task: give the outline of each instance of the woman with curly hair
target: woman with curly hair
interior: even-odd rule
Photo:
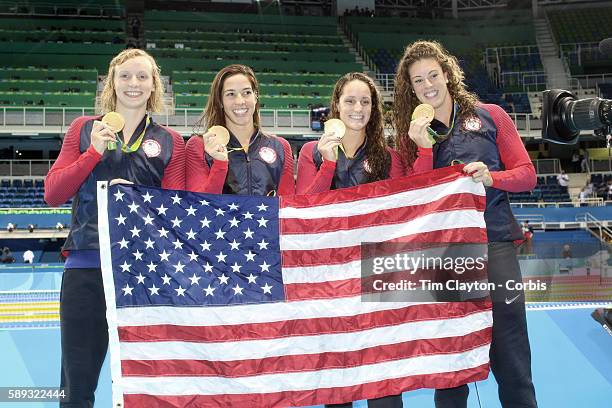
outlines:
[[[503,407],[537,407],[531,372],[531,363],[523,291],[504,289],[509,281],[522,282],[521,274],[513,241],[523,239],[522,232],[511,211],[507,192],[530,191],[536,184],[535,171],[514,124],[506,112],[497,105],[480,103],[475,95],[467,91],[463,82],[464,76],[456,58],[447,52],[439,43],[431,41],[418,41],[408,46],[398,66],[395,93],[395,122],[399,151],[408,164],[417,157],[414,139],[417,135],[431,135],[436,142],[433,148],[433,168],[439,168],[461,163],[467,163],[462,169],[476,182],[482,182],[486,189],[486,209],[484,214],[488,238],[488,279],[500,289],[491,293],[493,304],[493,322],[490,364],[499,386],[499,396]],[[435,392],[436,407],[467,407],[468,386],[449,383]],[[428,104],[434,108],[434,118],[410,119],[417,104]]]
[[[225,67],[218,72],[213,81],[208,101],[199,123],[209,130],[202,135],[193,135],[188,142],[186,149],[186,190],[198,192],[249,195],[281,195],[294,193],[294,162],[290,145],[285,139],[265,133],[260,126],[259,103],[259,84],[252,69],[243,65],[234,64]],[[210,127],[224,126],[229,132],[229,141],[225,140]]]
[[[366,74],[355,72],[345,75],[337,81],[332,96],[330,118],[339,119],[346,125],[346,131],[343,137],[330,132],[324,134],[319,140],[306,143],[301,149],[298,161],[298,173],[296,189],[298,194],[310,194],[403,176],[405,172],[404,167],[397,153],[386,145],[383,120],[382,99],[373,81]],[[417,161],[411,166],[410,173],[431,169],[431,154]]]

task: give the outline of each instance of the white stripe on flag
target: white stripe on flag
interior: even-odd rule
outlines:
[[[451,194],[467,193],[482,196],[486,195],[484,188],[482,184],[473,182],[471,178],[463,177],[451,182],[421,189],[407,191],[391,195],[373,198],[369,197],[364,197],[359,200],[348,201],[344,203],[340,203],[300,208],[286,207],[279,209],[279,218],[286,218],[311,219],[326,218],[321,215],[326,214],[335,217],[344,217],[374,213],[381,210],[394,209],[409,206],[431,203],[443,198]]]
[[[311,390],[325,388],[349,386],[415,375],[424,375],[463,370],[478,367],[489,362],[489,344],[465,352],[453,354],[420,356],[416,357],[348,368],[260,375],[236,378],[214,377],[163,377],[159,378],[137,377],[124,377],[121,384],[126,394],[171,395],[190,395],[249,394],[256,390],[260,394],[287,391]]]
[[[361,296],[355,296],[333,299],[322,299],[288,302],[279,302],[275,304],[250,304],[226,306],[188,307],[157,306],[153,307],[129,308],[117,308],[117,325],[122,326],[144,326],[170,324],[207,327],[212,326],[262,323],[301,319],[349,316],[379,311],[400,309],[417,303],[397,302],[362,302]]]
[[[281,356],[356,351],[368,348],[416,340],[463,336],[492,326],[492,315],[490,311],[484,311],[457,318],[448,318],[441,320],[426,320],[345,333],[324,334],[256,340],[211,343],[193,342],[121,342],[121,355],[123,360],[196,360],[227,361],[257,359]]]
[[[458,229],[474,227],[481,228],[487,228],[481,212],[474,210],[457,210],[428,214],[404,223],[385,225],[347,230],[310,234],[286,234],[280,236],[280,250],[311,250],[355,246],[363,244],[363,237],[375,237],[376,242],[381,242],[420,233],[452,229]]]
[[[361,261],[353,261],[348,263],[333,265],[310,266],[300,267],[283,267],[282,272],[284,284],[307,283],[318,283],[342,280],[361,278]]]

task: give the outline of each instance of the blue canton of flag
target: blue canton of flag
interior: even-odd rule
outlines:
[[[284,297],[279,240],[278,200],[274,198],[199,194],[169,191],[151,187],[116,185],[109,188],[109,201],[114,202],[109,211],[110,238],[116,300],[117,306],[172,305],[191,306],[211,304],[219,305],[283,301]]]

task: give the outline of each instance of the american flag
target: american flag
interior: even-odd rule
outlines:
[[[337,403],[394,394],[418,388],[449,388],[488,377],[492,318],[489,302],[438,303],[364,302],[360,292],[360,245],[363,241],[452,242],[487,242],[484,219],[485,189],[452,167],[405,178],[373,183],[311,196],[265,197],[201,194],[130,185],[98,186],[100,242],[109,329],[114,403],[127,407],[280,407]]]

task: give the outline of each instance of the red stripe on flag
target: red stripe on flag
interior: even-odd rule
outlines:
[[[484,211],[486,204],[486,197],[467,193],[448,195],[436,201],[424,204],[381,210],[372,213],[350,216],[319,218],[315,219],[283,218],[281,224],[281,234],[297,234],[320,233],[343,230],[350,230],[359,228],[402,223],[417,219],[426,215],[448,211],[473,209]]]
[[[120,342],[163,341],[214,342],[222,342],[282,338],[290,336],[301,336],[351,332],[412,322],[435,320],[441,318],[448,319],[459,318],[491,309],[491,303],[483,300],[478,302],[459,302],[428,304],[416,304],[397,309],[379,311],[349,316],[322,317],[307,319],[298,319],[287,321],[214,326],[151,325],[147,326],[124,326],[118,328]]]
[[[359,295],[361,292],[361,278],[356,278],[352,279],[341,280],[333,281],[285,284],[285,295],[287,300],[292,301],[317,299],[334,298],[346,297]]]
[[[293,208],[303,208],[331,204],[348,203],[356,201],[360,199],[368,199],[386,196],[397,193],[430,187],[451,182],[466,176],[462,171],[464,165],[459,165],[438,169],[430,172],[393,179],[391,183],[388,180],[364,184],[347,188],[335,190],[333,194],[325,193],[308,195],[280,196],[280,208],[292,207]]]
[[[361,259],[361,246],[350,246],[352,247],[330,248],[315,250],[282,250],[282,267],[288,267],[331,265],[343,264],[353,261],[357,261]],[[487,242],[486,228],[470,227],[469,228],[453,229],[417,233],[385,242],[418,243],[428,244],[433,243],[464,243]]]
[[[124,394],[124,408],[176,408],[189,406],[203,408],[234,407],[238,408],[249,407],[277,407],[319,405],[323,402],[331,404],[398,394],[402,392],[424,388],[451,388],[471,382],[486,380],[489,373],[489,363],[480,366],[464,370],[413,376],[375,382],[353,386],[300,391],[289,391],[272,393],[250,394],[194,395],[170,396],[162,395]]]
[[[464,336],[415,340],[366,348],[361,350],[270,357],[258,359],[226,361],[188,360],[122,360],[122,376],[207,376],[233,378],[278,373],[305,372],[337,368],[347,368],[390,361],[394,361],[429,355],[461,353],[483,346],[491,341],[491,327]],[[410,360],[405,362],[410,365]]]

